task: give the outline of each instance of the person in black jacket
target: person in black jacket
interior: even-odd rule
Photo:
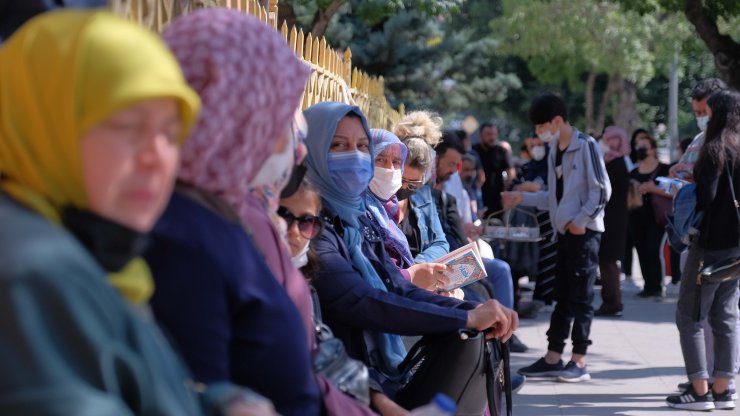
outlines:
[[[630,176],[626,161],[630,151],[629,143],[626,131],[620,127],[614,126],[608,126],[605,130],[601,140],[603,144],[605,165],[612,187],[612,195],[605,208],[605,231],[602,237],[599,253],[599,265],[602,283],[602,305],[594,312],[595,316],[621,316],[623,307],[621,300],[620,273],[618,262],[623,259],[627,235],[627,192],[629,184]]]
[[[695,278],[684,278],[681,282],[676,318],[687,374],[692,384],[682,394],[668,397],[667,402],[671,407],[694,410],[732,409],[736,406],[729,390],[730,379],[735,375],[735,364],[737,347],[735,323],[738,318],[738,281],[733,279],[722,283],[703,283],[697,286]],[[699,227],[700,234],[698,240],[690,245],[684,272],[686,276],[695,277],[702,268],[719,261],[740,255],[740,215],[735,195],[740,194],[740,94],[733,91],[720,91],[711,96],[708,101],[710,119],[707,127],[705,141],[694,169],[693,176],[696,181],[696,210],[705,212]],[[701,322],[707,318],[714,335],[714,383],[710,391],[708,384],[709,373],[706,362],[703,328]]]

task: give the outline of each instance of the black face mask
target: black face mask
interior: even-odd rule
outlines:
[[[637,148],[636,151],[636,159],[640,161],[645,159],[648,157],[646,148]]]
[[[400,201],[404,200],[408,198],[416,192],[416,190],[405,189],[401,188],[396,193],[396,195],[399,201]]]

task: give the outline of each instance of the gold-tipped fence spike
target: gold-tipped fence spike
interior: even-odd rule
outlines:
[[[278,0],[269,0],[268,5],[268,12],[269,18],[273,26],[277,31],[278,21]]]
[[[311,63],[315,63],[311,58],[312,56],[313,42],[311,33],[308,33],[305,38],[303,56],[305,60]],[[303,33],[302,28],[301,30],[301,36]]]
[[[322,36],[319,43],[319,58],[318,65],[322,67],[322,68],[326,68],[327,67],[326,63],[327,53],[327,43],[325,37]]]
[[[320,43],[318,38],[314,38],[312,44],[311,58],[311,62],[318,65],[319,62],[318,57],[319,57],[319,53]]]
[[[296,53],[299,57],[303,58],[304,56],[304,38],[302,30],[296,32]],[[295,26],[294,25],[292,31],[293,31],[297,30]]]
[[[295,43],[293,38],[291,37],[289,40],[288,33],[288,28],[287,23],[285,20],[280,27],[280,32],[281,36],[285,42],[289,44],[293,50],[294,52],[295,50]]]

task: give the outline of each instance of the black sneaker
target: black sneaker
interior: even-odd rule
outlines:
[[[518,370],[519,374],[529,377],[551,378],[555,378],[559,376],[564,368],[564,364],[562,360],[560,360],[555,364],[548,364],[543,357],[531,365]]]
[[[714,397],[714,405],[716,409],[731,410],[735,408],[735,401],[736,399],[732,397],[732,392],[728,389],[723,393],[717,393],[711,392]]]
[[[611,311],[607,309],[602,306],[603,307],[601,307],[594,311],[594,316],[601,317],[622,317],[623,315],[622,311],[617,310]]]
[[[560,374],[557,378],[558,381],[572,383],[586,381],[590,380],[591,378],[590,374],[587,371],[586,367],[579,367],[574,361],[569,361]]]
[[[732,401],[737,401],[738,399],[738,395],[735,388],[731,386],[730,386],[728,390],[728,392]],[[679,383],[677,387],[679,391],[683,391],[687,389],[691,384],[690,380],[685,382]],[[708,386],[710,390],[713,388],[713,383],[708,383]]]
[[[647,291],[643,290],[637,294],[637,297],[642,298],[661,298],[663,295],[662,290],[652,291]]]
[[[714,398],[710,389],[704,396],[698,396],[694,391],[692,386],[689,386],[682,394],[669,396],[666,399],[666,404],[670,407],[679,409],[701,411],[707,411],[715,409]]]
[[[516,335],[512,335],[508,342],[510,352],[515,353],[522,353],[527,352],[528,348]]]

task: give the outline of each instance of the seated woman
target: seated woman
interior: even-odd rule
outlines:
[[[0,414],[200,415],[206,413],[187,386],[193,384],[157,328],[132,309],[131,305],[145,303],[151,291],[151,278],[139,256],[145,236],[161,213],[172,190],[178,164],[179,146],[195,121],[199,106],[198,97],[187,85],[174,58],[158,37],[143,29],[103,12],[60,11],[37,17],[22,27],[0,48],[0,164],[2,171],[0,202],[0,336],[4,355],[0,363]],[[210,397],[225,404],[229,397]],[[235,390],[232,399],[243,397]]]
[[[309,151],[307,158],[308,177],[319,189],[324,207],[322,214],[325,226],[313,244],[318,256],[318,271],[313,283],[318,293],[324,318],[347,347],[350,355],[365,362],[378,383],[376,389],[383,385],[390,396],[404,392],[404,388],[398,391],[400,376],[398,366],[406,354],[398,334],[407,335],[443,334],[466,328],[491,331],[489,335],[507,339],[518,324],[516,314],[493,300],[480,304],[439,296],[417,287],[405,280],[384,249],[377,226],[369,217],[362,195],[368,186],[373,174],[373,146],[364,116],[357,107],[335,102],[315,104],[304,112],[309,124],[309,134],[306,141]],[[433,380],[442,384],[447,380]]]
[[[186,77],[203,98],[203,114],[183,150],[183,165],[179,175],[180,181],[163,216],[154,229],[152,243],[146,255],[158,287],[151,304],[156,317],[177,343],[183,356],[199,382],[228,381],[250,387],[270,398],[281,415],[318,415],[321,409],[319,388],[311,367],[308,326],[291,295],[290,283],[287,291],[276,278],[258,247],[258,240],[272,237],[268,234],[250,234],[245,230],[243,213],[251,190],[276,181],[285,181],[293,165],[297,147],[290,125],[300,100],[309,71],[271,28],[254,18],[234,10],[206,8],[175,19],[164,33],[164,37],[181,63]],[[310,323],[310,304],[305,304]]]
[[[373,143],[377,154],[375,158],[374,175],[364,196],[367,208],[381,232],[385,248],[391,258],[402,271],[415,285],[428,290],[432,290],[448,282],[441,272],[447,269],[443,264],[428,263],[448,253],[448,245],[438,225],[434,230],[424,230],[423,238],[429,238],[428,234],[436,236],[434,241],[425,241],[427,248],[426,252],[416,256],[411,253],[407,237],[398,225],[401,214],[395,193],[402,187],[402,172],[407,153],[406,146],[391,132],[381,129],[371,129]],[[462,291],[457,290],[453,294],[462,299]],[[420,256],[429,258],[420,261]],[[434,234],[435,229],[439,234]]]

